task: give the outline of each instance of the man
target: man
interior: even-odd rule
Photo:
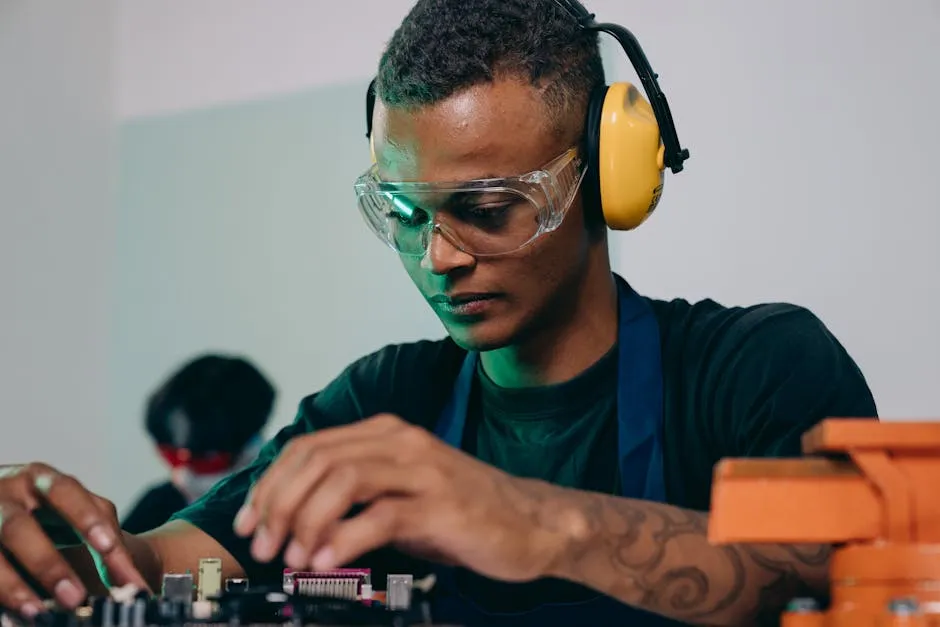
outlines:
[[[302,401],[296,422],[277,435],[250,468],[229,478],[162,528],[141,536],[115,536],[106,503],[42,464],[14,470],[0,482],[4,545],[63,602],[75,602],[96,580],[92,563],[80,549],[65,553],[74,572],[57,560],[26,510],[46,501],[85,534],[110,581],[158,584],[161,572],[195,569],[198,556],[222,556],[225,577],[249,575],[254,581],[276,581],[284,564],[320,570],[357,562],[377,570],[439,574],[438,620],[477,624],[657,624],[671,620],[703,624],[743,624],[774,610],[802,584],[818,591],[825,587],[827,547],[712,546],[705,539],[711,471],[720,457],[799,455],[799,435],[825,416],[875,416],[874,402],[861,373],[836,338],[807,310],[783,304],[740,308],[644,299],[612,274],[596,191],[582,185],[581,147],[588,96],[604,79],[595,34],[550,0],[420,0],[397,30],[380,63],[373,134],[376,167],[359,181],[360,205],[373,230],[398,251],[408,274],[448,329],[449,339],[387,347],[352,364],[326,388]],[[35,597],[0,570],[0,601],[31,614]]]
[[[261,448],[261,433],[271,414],[275,398],[274,387],[253,364],[242,358],[211,354],[193,359],[178,370],[153,393],[147,404],[145,426],[164,462],[170,468],[170,479],[149,488],[130,510],[122,522],[122,528],[129,533],[141,533],[158,527],[179,511],[205,494],[215,483],[250,464]]]

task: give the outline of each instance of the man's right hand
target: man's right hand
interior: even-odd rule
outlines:
[[[18,573],[11,560],[15,562],[64,607],[76,608],[87,596],[87,588],[58,550],[71,537],[75,543],[80,541],[95,553],[106,570],[109,581],[117,585],[133,583],[143,589],[147,588],[143,578],[135,567],[123,540],[115,508],[111,502],[90,492],[76,479],[42,463],[0,467],[0,606],[31,618],[43,609],[39,597]]]

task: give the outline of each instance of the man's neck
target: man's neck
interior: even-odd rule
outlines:
[[[617,286],[609,266],[605,264],[596,277],[586,277],[573,296],[573,306],[553,324],[541,326],[521,343],[481,354],[482,365],[489,378],[500,387],[515,388],[549,385],[571,380],[589,368],[608,352],[616,341],[618,325],[618,303]]]

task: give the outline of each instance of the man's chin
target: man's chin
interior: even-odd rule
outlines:
[[[451,339],[462,349],[475,352],[486,352],[506,347],[512,343],[513,335],[502,325],[493,324],[497,321],[490,320],[472,324],[456,324],[445,322],[445,327]]]

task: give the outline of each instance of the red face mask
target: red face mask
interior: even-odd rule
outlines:
[[[158,445],[158,450],[161,456],[172,469],[186,468],[195,474],[215,474],[224,472],[232,468],[235,460],[233,453],[223,452],[209,452],[194,454],[187,449],[175,447],[168,445]]]

